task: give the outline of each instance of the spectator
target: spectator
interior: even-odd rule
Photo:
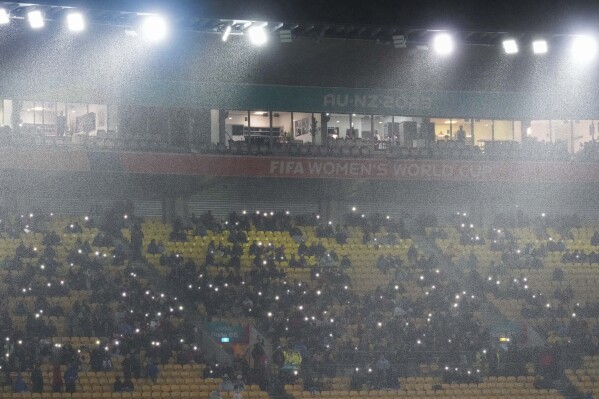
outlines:
[[[234,391],[235,387],[228,374],[224,374],[222,378],[222,382],[219,386],[219,391],[231,392]]]
[[[76,389],[76,383],[78,376],[77,366],[72,362],[67,368],[64,374],[65,392],[70,393],[75,393]]]
[[[18,393],[22,393],[27,391],[27,386],[22,377],[21,373],[19,372],[18,372],[15,380],[13,386],[13,392]]]
[[[132,372],[131,355],[127,353],[121,364],[121,367],[123,371],[123,378],[124,380],[131,379],[132,375]]]
[[[151,379],[153,383],[156,383],[158,378],[159,373],[159,369],[158,368],[154,362],[150,360],[148,363],[147,368],[147,376]]]
[[[42,393],[43,391],[44,381],[42,373],[40,368],[39,365],[36,365],[31,373],[32,391],[34,393]]]
[[[102,362],[102,371],[107,372],[108,372],[112,371],[113,367],[113,365],[111,357],[109,353],[105,353],[104,358]]]
[[[240,374],[238,374],[235,382],[234,383],[234,390],[237,392],[241,392],[245,390],[245,384],[243,380],[243,376]]]
[[[123,392],[133,392],[134,390],[134,385],[131,379],[127,379],[123,382],[122,386]]]
[[[52,380],[53,392],[62,392],[63,386],[63,382],[60,365],[58,364],[54,364],[53,369],[52,376]]]
[[[116,392],[123,392],[123,384],[119,376],[117,375],[113,384],[113,391]]]

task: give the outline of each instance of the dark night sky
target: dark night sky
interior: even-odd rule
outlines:
[[[40,0],[39,3],[70,5],[92,8],[133,11],[162,11],[172,15],[191,15],[215,17],[264,20],[305,21],[340,23],[354,23],[395,25],[418,28],[430,28],[523,31],[561,33],[590,29],[599,24],[599,0],[439,0],[435,1],[425,0],[416,1],[394,0],[365,0],[361,1],[315,0],[177,0],[164,1],[152,0],[95,0]]]

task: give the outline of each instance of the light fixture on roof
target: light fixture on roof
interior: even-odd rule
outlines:
[[[532,44],[534,54],[544,54],[548,52],[548,45],[546,40],[534,40]]]
[[[572,54],[575,60],[584,62],[589,61],[594,58],[597,52],[597,43],[594,37],[585,35],[581,35],[573,38],[571,46]]]
[[[4,24],[8,24],[10,21],[9,14],[7,10],[3,8],[0,8],[0,25]]]
[[[514,54],[518,53],[518,45],[515,39],[507,39],[502,42],[503,48],[506,54]]]
[[[151,41],[156,42],[163,40],[167,34],[168,28],[166,20],[162,17],[158,15],[149,15],[144,18],[141,28],[141,30],[143,37]]]
[[[85,30],[85,20],[82,14],[78,12],[72,12],[67,15],[67,21],[68,29],[73,32],[80,32],[84,30]]]
[[[34,10],[29,12],[28,11],[27,17],[29,24],[32,29],[39,29],[43,27],[44,25],[44,17],[41,11],[39,10]]]
[[[232,26],[227,24],[223,31],[222,36],[222,41],[225,42],[227,41],[230,35],[232,30]]]
[[[447,55],[453,52],[454,46],[454,42],[452,37],[449,33],[445,32],[440,33],[436,34],[433,40],[433,48],[437,54],[442,55]]]
[[[266,30],[264,26],[253,25],[248,28],[248,33],[249,39],[252,44],[256,46],[261,46],[267,43],[268,39],[268,34],[267,36]]]

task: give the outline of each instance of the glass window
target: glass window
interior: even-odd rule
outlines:
[[[421,128],[421,118],[417,118],[401,116],[394,116],[391,128],[395,130],[393,141],[394,145],[398,145],[406,147],[413,147],[413,141],[418,138],[419,129]]]
[[[36,101],[33,108],[34,114],[34,122],[36,126],[37,133],[42,133],[44,124],[45,124],[44,115],[44,109],[43,105],[44,103],[40,101]]]
[[[249,128],[248,116],[248,112],[241,110],[229,110],[227,116],[225,120],[225,128],[227,140],[241,141],[245,141],[245,134],[249,133],[248,126]]]
[[[273,133],[275,137],[275,142],[284,142],[288,141],[293,140],[291,133],[291,112],[275,111],[273,113]]]
[[[526,134],[527,139],[540,142],[551,142],[551,134],[552,127],[550,127],[550,121],[546,120],[532,120],[529,127],[527,127]]]
[[[35,129],[35,110],[34,112],[35,103],[32,101],[17,101],[16,104],[20,112],[20,124],[22,131],[26,133],[32,133]]]
[[[484,142],[493,140],[493,135],[492,120],[484,119],[474,119],[474,134],[476,142],[475,144],[484,144]]]
[[[254,110],[250,111],[234,110],[230,110],[225,120],[225,129],[227,133],[227,140],[231,139],[235,141],[245,141],[256,144],[269,144],[271,131],[270,111],[266,110]],[[286,112],[272,111],[272,126],[273,144],[282,141],[284,136],[291,140],[293,139],[291,132],[292,127],[291,122],[291,112]]]
[[[329,121],[327,125],[328,133],[330,137],[343,139],[350,135],[350,129],[349,114],[329,114]]]
[[[55,135],[56,129],[55,130],[57,116],[56,109],[56,103],[50,102],[43,102],[43,117],[44,125],[46,125],[46,135]]]
[[[300,140],[304,142],[312,142],[311,128],[312,120],[312,113],[294,112],[293,115],[293,134],[295,140]]]
[[[590,120],[582,120],[574,122],[574,152],[579,151],[583,147],[585,143],[592,141],[592,135],[591,131],[596,133],[596,127],[594,122]]]
[[[379,140],[388,140],[392,135],[392,117],[384,115],[374,115],[374,136]]]
[[[551,138],[554,143],[559,143],[557,142],[566,143],[567,147],[570,152],[570,141],[571,136],[570,131],[570,120],[551,120]]]
[[[363,139],[368,140],[372,139],[371,124],[370,115],[352,114],[352,122],[354,130],[355,137]]]
[[[434,124],[435,136],[435,140],[442,140],[455,139],[454,134],[457,129],[458,121],[457,119],[443,118],[433,118],[429,121]]]
[[[496,141],[513,141],[514,137],[512,127],[513,129],[513,125],[511,120],[493,120],[494,130],[494,136]]]
[[[68,129],[71,134],[82,133],[86,132],[86,130],[90,129],[90,124],[84,117],[87,113],[87,105],[78,103],[68,103],[68,114],[67,121]]]
[[[514,121],[514,140],[520,142],[522,141],[522,122],[520,121]]]
[[[464,132],[465,136],[465,141],[467,145],[476,145],[477,138],[474,133],[473,128],[474,123],[473,119],[458,119],[457,128],[456,131],[454,126],[454,131],[458,133],[461,128]]]
[[[352,114],[352,123],[354,131],[354,137],[363,139],[367,140],[371,140],[373,133],[371,130],[371,119],[370,115],[356,114]]]
[[[92,134],[96,135],[98,130],[107,131],[107,109],[106,105],[94,104],[90,104],[88,108],[89,112],[94,114],[95,118],[95,128]],[[160,120],[164,123],[161,123],[159,135],[164,133],[165,130],[168,130],[168,126],[164,126],[167,122],[168,119],[164,117],[165,111],[166,110],[162,109],[162,114]]]

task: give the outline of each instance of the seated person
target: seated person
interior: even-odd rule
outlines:
[[[116,376],[115,380],[113,384],[113,391],[116,392],[123,392],[123,384],[119,376]]]

